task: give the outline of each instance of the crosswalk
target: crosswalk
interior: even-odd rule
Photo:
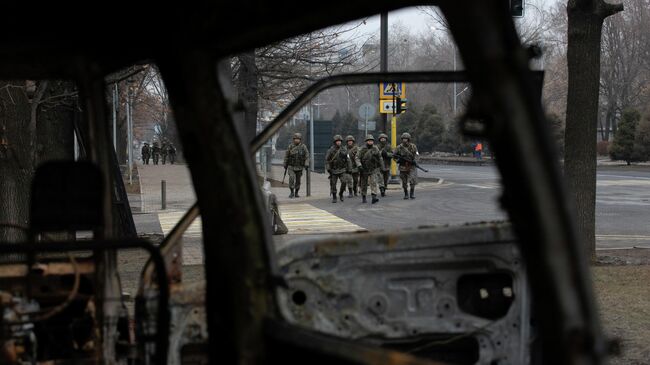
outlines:
[[[199,265],[203,264],[202,240],[202,228],[201,217],[198,216],[183,235],[184,240],[183,251],[183,265]],[[185,211],[171,211],[169,212],[158,213],[159,222],[164,235],[167,236],[169,233],[182,217],[185,213]],[[187,239],[192,239],[191,241]]]
[[[309,204],[286,204],[279,207],[282,220],[289,230],[288,234],[305,234],[328,233],[341,233],[367,231],[362,227],[341,218],[324,210],[316,208]]]
[[[166,236],[180,220],[186,212],[184,211],[172,211],[168,212],[158,213],[158,217],[163,234]],[[201,237],[202,233],[201,218],[202,217],[198,216],[186,231],[183,237]]]

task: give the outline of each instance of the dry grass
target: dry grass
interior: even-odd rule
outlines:
[[[622,350],[621,356],[612,359],[611,364],[631,365],[636,364],[650,364],[650,265],[644,265],[628,266],[593,266],[593,278],[597,298],[605,331],[608,336],[620,339]]]

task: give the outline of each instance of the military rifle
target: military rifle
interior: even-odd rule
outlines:
[[[402,162],[406,162],[425,172],[430,172],[418,165],[416,161],[408,158],[397,153],[393,153],[393,159],[395,159],[398,164]]]
[[[285,167],[284,172],[282,183],[283,185],[286,177],[288,167]]]

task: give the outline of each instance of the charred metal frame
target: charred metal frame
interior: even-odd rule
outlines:
[[[138,248],[147,251],[150,255],[156,274],[156,279],[159,285],[158,290],[156,321],[156,334],[155,338],[156,350],[156,356],[154,360],[156,364],[166,364],[169,348],[170,319],[169,302],[169,282],[166,273],[164,260],[158,249],[150,243],[146,241],[134,239],[116,241],[110,240],[106,240],[87,242],[63,242],[29,243],[12,245],[8,244],[0,244],[0,254],[24,253],[32,255],[47,252],[77,252],[92,251],[96,253],[101,253],[110,250],[129,249]]]

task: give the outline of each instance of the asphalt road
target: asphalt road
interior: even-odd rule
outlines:
[[[455,225],[471,222],[491,221],[507,219],[506,214],[499,208],[498,199],[501,192],[498,172],[494,166],[462,166],[436,165],[424,167],[431,171],[427,174],[420,172],[420,177],[439,177],[444,179],[444,183],[416,190],[416,200],[403,200],[401,191],[390,191],[389,196],[374,205],[361,203],[359,198],[347,199],[343,202],[332,204],[329,198],[308,201],[313,206],[368,230],[386,230],[433,225]],[[650,167],[621,167],[599,167],[597,178],[597,205],[596,222],[597,248],[650,247]],[[280,239],[285,243],[298,236],[290,236]]]

